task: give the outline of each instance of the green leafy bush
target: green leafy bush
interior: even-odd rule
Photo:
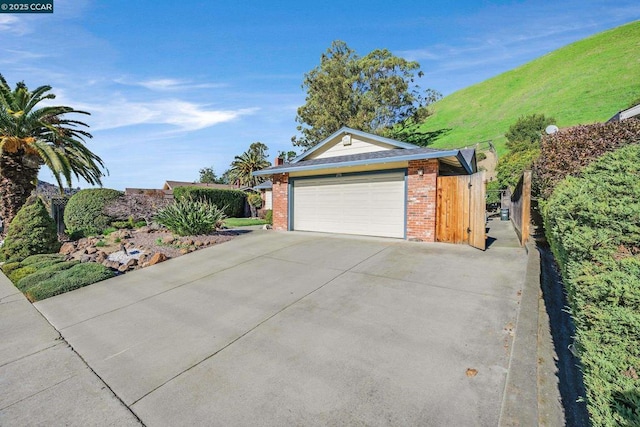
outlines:
[[[65,208],[64,217],[65,224],[70,234],[81,235],[92,235],[99,234],[108,227],[113,218],[105,213],[105,206],[110,202],[118,198],[123,193],[117,190],[102,188],[81,190],[70,198]]]
[[[11,223],[6,237],[4,243],[0,248],[0,254],[3,259],[7,260],[19,260],[35,254],[57,252],[60,247],[57,237],[57,231],[56,226],[53,220],[49,215],[44,204],[40,198],[37,197],[28,201],[17,213]]]
[[[4,273],[7,277],[15,270],[22,267],[22,264],[18,261],[13,261],[15,262],[10,262],[3,264],[1,268]]]
[[[36,272],[37,268],[33,266],[22,266],[12,271],[10,274],[6,275],[12,283],[16,284],[22,279]]]
[[[40,254],[32,255],[28,257],[21,261],[21,263],[23,266],[41,263],[47,261],[54,261],[59,262],[64,260],[65,255],[57,253],[48,253],[44,254]]]
[[[190,198],[180,198],[175,200],[173,204],[169,205],[158,212],[155,219],[158,223],[165,226],[174,233],[181,236],[205,234],[209,233],[222,225],[225,216],[223,209],[205,200],[194,200]]]
[[[226,217],[243,217],[246,198],[246,193],[239,190],[231,190],[208,188],[184,186],[173,189],[174,198],[177,200],[182,199],[205,200],[216,206],[223,211]]]
[[[587,393],[587,405],[594,426],[607,426],[640,425],[640,384],[637,376],[640,370],[640,233],[640,145],[631,145],[605,155],[582,171],[579,177],[570,176],[559,182],[543,209],[546,234],[561,271],[576,329],[576,347],[580,354]]]
[[[100,264],[91,262],[75,264],[70,268],[58,272],[50,278],[28,288],[24,293],[30,301],[34,302],[67,292],[113,277],[115,274],[108,268]]]
[[[601,123],[563,129],[555,134],[543,137],[541,148],[541,153],[533,168],[535,178],[534,183],[536,191],[546,199],[550,196],[558,182],[570,175],[577,176],[583,168],[604,154],[630,144],[636,144],[640,142],[640,119],[631,118],[621,122]]]
[[[80,263],[80,261],[75,260],[71,261],[63,261],[38,270],[26,276],[15,283],[16,287],[21,291],[24,292],[40,283],[53,277],[57,272],[68,269]]]
[[[265,215],[265,220],[271,225],[273,225],[273,211],[271,210],[266,210]]]

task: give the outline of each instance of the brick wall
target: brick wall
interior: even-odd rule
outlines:
[[[288,174],[277,174],[272,177],[273,186],[272,189],[272,203],[273,225],[273,230],[288,230]]]
[[[436,197],[438,169],[438,160],[434,159],[418,160],[409,161],[408,170],[407,195],[407,240],[413,240],[431,242],[435,242],[436,236]],[[419,170],[423,171],[422,175],[419,174]]]

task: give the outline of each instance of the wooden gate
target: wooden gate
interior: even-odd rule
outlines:
[[[484,171],[471,175],[437,177],[436,240],[440,242],[457,243],[466,243],[481,250],[485,250],[486,230],[486,213]]]

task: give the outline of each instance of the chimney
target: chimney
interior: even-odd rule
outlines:
[[[274,166],[279,166],[284,164],[284,159],[281,157],[276,157],[275,159]]]

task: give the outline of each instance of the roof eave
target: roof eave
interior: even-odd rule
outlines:
[[[295,166],[294,164],[290,164],[291,166],[264,169],[259,171],[253,172],[253,176],[264,176],[283,173],[302,171],[307,171],[345,167],[360,166],[372,164],[381,164],[402,161],[429,159],[437,159],[447,157],[455,157],[467,171],[469,167],[460,154],[459,150],[453,150],[451,151],[445,151],[429,153],[422,153],[407,155],[359,160],[347,161],[332,163],[326,163],[310,165]]]

